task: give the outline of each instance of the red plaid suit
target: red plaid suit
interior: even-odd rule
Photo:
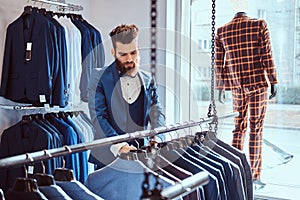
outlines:
[[[215,40],[215,46],[216,54],[215,63],[216,89],[232,90],[234,111],[239,112],[239,116],[235,118],[235,128],[233,131],[233,138],[232,145],[242,150],[248,122],[248,112],[249,114],[250,129],[249,146],[250,159],[252,170],[253,179],[259,179],[261,170],[261,158],[262,136],[263,125],[267,104],[268,97],[267,92],[267,77],[271,85],[277,83],[275,66],[272,54],[270,38],[266,22],[261,19],[250,18],[243,13],[237,13],[233,20],[218,29]]]

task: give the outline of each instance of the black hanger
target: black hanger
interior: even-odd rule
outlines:
[[[195,134],[195,138],[194,139],[197,144],[198,144],[202,143],[205,139],[207,131],[203,131],[199,132],[196,132]]]
[[[57,168],[54,170],[53,177],[54,175],[54,180],[59,181],[70,181],[75,180],[73,172],[73,170],[65,168]]]
[[[32,115],[24,115],[23,117],[22,115],[21,125],[27,124],[31,124],[33,120],[31,116]]]
[[[46,186],[55,185],[54,177],[51,175],[45,173],[45,166],[43,161],[41,161],[42,166],[43,170],[43,173],[35,173],[33,177],[34,178],[38,181],[37,182],[38,186]]]
[[[54,122],[54,120],[57,116],[58,118],[57,113],[46,113],[44,116],[45,119],[49,121],[49,122],[53,124]]]
[[[62,120],[67,121],[67,114],[66,113],[61,111],[61,112],[58,113],[59,118],[64,119]]]
[[[26,6],[25,5],[24,10],[22,14],[22,16],[28,15],[32,14],[32,11],[33,7],[31,6]]]
[[[44,15],[46,15],[46,9],[44,8],[40,8],[39,7],[38,12]]]
[[[51,175],[43,173],[37,173],[35,174],[34,174],[33,178],[37,180],[38,187],[39,186],[46,186],[55,185],[54,177]]]
[[[62,168],[56,168],[53,173],[54,179],[54,180],[59,181],[70,181],[75,180],[74,174],[72,169],[65,168],[65,161],[63,158],[63,164]],[[71,151],[68,146],[65,146],[65,148],[69,150],[71,153]]]
[[[20,192],[34,192],[38,191],[38,188],[36,179],[28,178],[17,178],[12,189],[13,191]]]

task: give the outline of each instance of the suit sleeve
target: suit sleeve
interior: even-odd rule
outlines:
[[[8,27],[7,30],[5,44],[4,56],[3,60],[2,77],[1,82],[0,95],[5,97],[6,93],[7,82],[8,80],[9,69],[11,64],[10,61],[12,59],[10,59],[12,48],[12,38],[10,33],[10,29]]]
[[[152,130],[154,128],[165,126],[165,116],[162,105],[161,104],[159,98],[157,94],[157,91],[154,95],[151,91],[149,94],[151,94],[150,99],[154,98],[154,102],[157,102],[151,106],[149,113],[149,116]],[[154,87],[157,88],[156,83],[155,83]],[[151,101],[150,103],[152,104],[152,100]]]
[[[225,50],[221,41],[220,42],[219,31],[221,30],[218,30],[217,33],[215,40],[215,67],[214,65],[215,69],[216,85],[216,89],[223,89],[224,81],[224,74],[223,68],[224,64]]]
[[[276,84],[277,82],[276,73],[276,69],[272,53],[271,43],[269,31],[266,22],[263,20],[261,20],[260,30],[261,30],[261,48],[261,55],[262,62],[267,73],[268,78],[270,82],[270,84]]]
[[[102,82],[100,80],[97,85],[95,95],[95,112],[98,122],[100,126],[100,134],[104,134],[108,137],[116,136],[119,135],[114,129],[108,121],[108,109],[105,96]]]
[[[5,130],[2,135],[1,139],[0,148],[0,159],[7,157],[9,155],[8,148],[9,142],[7,138],[6,130]],[[1,169],[0,172],[0,188],[4,190],[5,192],[8,188],[7,187],[7,176],[8,170],[6,169]]]

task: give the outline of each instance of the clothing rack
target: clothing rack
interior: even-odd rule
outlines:
[[[179,123],[173,125],[162,127],[156,128],[152,130],[136,131],[138,132],[129,133],[117,136],[104,138],[95,140],[91,142],[78,144],[69,146],[65,145],[64,147],[57,148],[38,151],[36,152],[23,154],[1,159],[0,160],[0,169],[23,165],[30,164],[38,162],[52,158],[80,152],[92,149],[98,147],[110,144],[118,143],[126,141],[140,138],[151,137],[160,134],[179,130],[193,127],[198,126],[204,123],[209,123],[214,122],[218,118],[214,117],[208,117],[206,118],[202,118],[197,121],[188,121],[181,124]],[[218,120],[233,117],[238,115],[237,111],[219,117]]]
[[[64,12],[64,10],[79,11],[83,10],[83,7],[80,5],[71,4],[67,3],[63,3],[58,1],[52,0],[30,0],[36,2],[44,3],[57,6],[59,7],[59,10],[63,10]]]
[[[183,180],[180,182],[168,187],[161,191],[161,195],[163,198],[164,199],[172,199],[189,194],[195,190],[200,186],[207,184],[209,181],[208,173],[206,172],[200,172],[196,174]]]

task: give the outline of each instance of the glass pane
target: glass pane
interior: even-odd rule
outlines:
[[[295,199],[295,194],[300,195],[300,189],[299,181],[293,175],[297,173],[296,166],[300,164],[300,160],[295,159],[295,155],[300,154],[299,146],[298,142],[300,138],[300,125],[299,121],[300,117],[300,14],[300,1],[275,0],[251,0],[248,7],[247,16],[255,18],[263,18],[267,22],[270,34],[273,54],[277,70],[278,88],[278,92],[276,98],[268,102],[267,112],[265,118],[263,136],[264,140],[263,145],[263,159],[262,180],[268,184],[263,190],[255,191],[255,195],[278,197],[289,199]],[[211,11],[211,6],[212,2],[209,0],[191,0],[190,8],[191,12],[191,26],[190,30],[191,42],[191,66],[191,87],[195,94],[197,101],[199,117],[205,117],[207,113],[210,97],[211,87]],[[230,0],[221,0],[216,2],[216,27],[219,27],[232,20],[235,14]],[[234,127],[234,118],[219,122],[218,137],[231,144],[232,136],[232,131]],[[215,93],[218,114],[221,115],[232,111],[232,100],[231,93],[229,90],[226,94],[226,100],[224,104],[220,104]],[[249,130],[248,130],[243,151],[248,154],[248,150]],[[191,112],[195,112],[195,107],[191,107]],[[289,161],[290,155],[294,155],[293,159]],[[182,22],[187,22],[183,18]]]

